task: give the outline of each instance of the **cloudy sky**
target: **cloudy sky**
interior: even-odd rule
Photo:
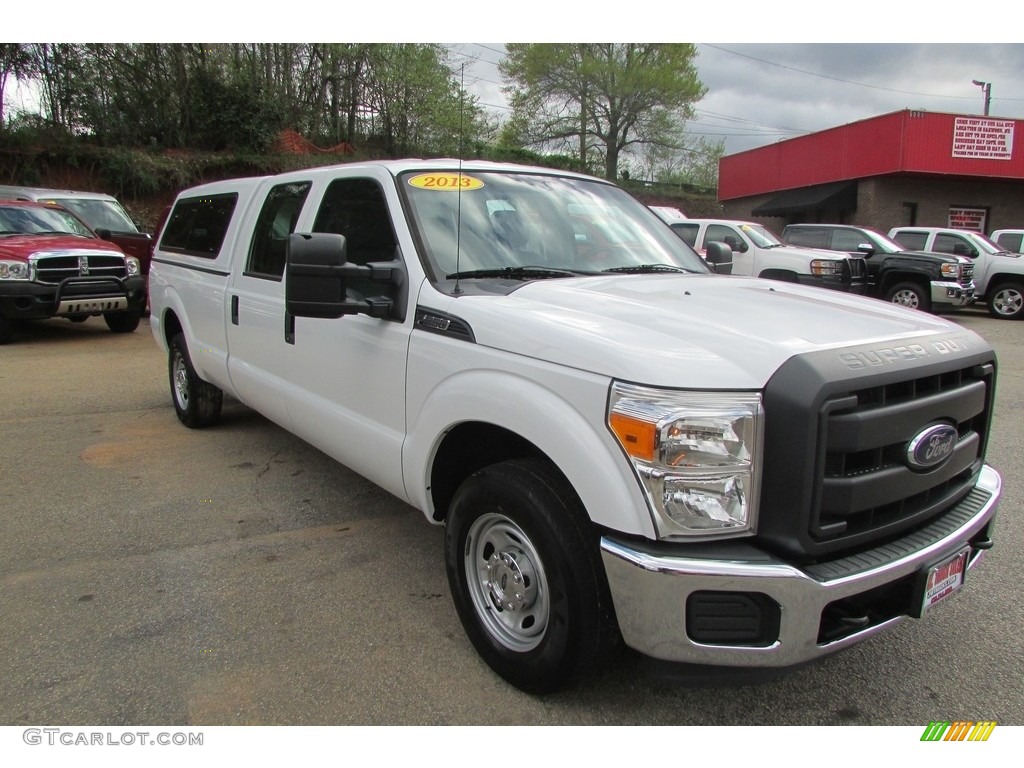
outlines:
[[[886,113],[909,108],[940,112],[983,114],[984,90],[971,81],[990,82],[990,114],[995,117],[1024,118],[1024,44],[976,43],[742,43],[698,43],[697,69],[701,80],[709,92],[696,106],[698,119],[688,124],[688,132],[725,142],[727,154]],[[508,113],[496,64],[504,51],[502,43],[453,44],[454,62],[465,63],[466,87],[479,98],[482,105],[500,115]]]

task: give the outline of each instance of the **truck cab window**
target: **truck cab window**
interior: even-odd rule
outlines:
[[[368,179],[341,179],[331,183],[326,192],[312,229],[317,232],[328,232],[344,235],[347,245],[347,261],[362,265],[379,261],[391,261],[396,259],[396,241],[383,192],[375,181]]]
[[[339,234],[345,237],[348,262],[357,265],[398,260],[397,243],[383,191],[375,180],[355,178],[335,180],[328,186],[313,226],[313,231]],[[384,295],[396,299],[394,286],[374,282],[367,279],[352,279],[346,282],[350,300]]]
[[[977,257],[977,251],[970,246],[965,240],[956,236],[940,234],[935,236],[934,249],[937,252],[972,257]]]
[[[179,200],[171,213],[162,235],[160,248],[207,258],[216,258],[219,253],[238,198],[237,194],[231,193],[222,195],[208,195]]]
[[[294,182],[273,187],[269,192],[257,220],[250,247],[245,273],[259,277],[280,280],[284,272],[287,238],[294,231],[296,222],[311,186],[311,182]]]

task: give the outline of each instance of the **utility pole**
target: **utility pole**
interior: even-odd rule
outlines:
[[[978,80],[972,80],[973,84],[982,88],[984,97],[984,115],[988,117],[990,113],[991,91],[991,83]]]

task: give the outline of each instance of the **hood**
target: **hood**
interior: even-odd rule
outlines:
[[[973,263],[970,259],[966,257],[945,253],[914,250],[899,251],[896,255],[903,257],[911,257],[949,263]]]
[[[33,255],[48,252],[57,252],[80,251],[84,253],[124,254],[119,247],[102,239],[71,235],[25,234],[0,235],[0,257],[26,261]]]
[[[809,252],[817,258],[826,259],[838,259],[859,258],[846,252],[799,246],[783,245],[769,248],[763,248],[762,250],[771,254],[781,254],[805,258]]]
[[[878,341],[890,344],[943,332],[970,333],[944,319],[884,302],[824,289],[750,278],[707,275],[638,275],[537,280],[505,296],[469,295],[452,299],[446,310],[471,324],[477,343],[611,377],[654,386],[753,389],[762,387],[774,371],[790,357],[805,352]]]

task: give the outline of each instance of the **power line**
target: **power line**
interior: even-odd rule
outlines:
[[[917,97],[968,100],[975,100],[977,96],[953,96],[941,94],[933,94],[902,90],[850,80],[786,65],[752,56],[718,46],[705,43],[701,46],[714,49],[732,55],[794,72],[824,79],[876,90]],[[1003,98],[1004,101],[1024,101],[1024,99],[1010,98]]]

